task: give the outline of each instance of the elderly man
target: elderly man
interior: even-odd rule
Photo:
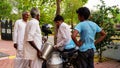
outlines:
[[[39,24],[40,14],[38,9],[36,8],[32,8],[30,12],[32,18],[26,26],[25,34],[24,39],[24,58],[30,61],[29,64],[30,68],[41,68],[42,66],[42,61],[43,60],[39,59],[39,57],[41,54],[42,39],[42,37],[41,32]]]
[[[25,62],[23,59],[23,44],[25,29],[26,25],[28,21],[27,21],[29,16],[29,12],[26,11],[22,13],[22,19],[17,20],[15,23],[14,30],[13,38],[14,46],[16,49],[17,53],[15,61],[15,68],[22,68],[23,66],[23,62]]]

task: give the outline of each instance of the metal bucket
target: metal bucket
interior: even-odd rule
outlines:
[[[54,49],[54,48],[51,44],[47,43],[46,43],[43,48],[42,50],[42,54],[41,58],[45,60],[47,60],[50,56],[52,52]]]

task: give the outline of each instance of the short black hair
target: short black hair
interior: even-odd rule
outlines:
[[[83,7],[79,8],[77,11],[76,9],[76,13],[80,14],[79,15],[84,17],[84,19],[88,19],[90,15],[90,12],[88,8],[86,7]]]
[[[54,21],[62,21],[60,20],[64,21],[64,19],[61,15],[57,15],[54,19]]]

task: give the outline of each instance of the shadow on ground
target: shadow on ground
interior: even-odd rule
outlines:
[[[2,57],[6,57],[10,55],[0,52],[0,59]]]

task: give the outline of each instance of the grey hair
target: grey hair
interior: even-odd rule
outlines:
[[[40,13],[38,9],[38,8],[33,7],[30,12],[32,18],[34,18],[38,15],[40,15]]]
[[[26,11],[23,11],[22,14],[22,16],[30,12]]]

